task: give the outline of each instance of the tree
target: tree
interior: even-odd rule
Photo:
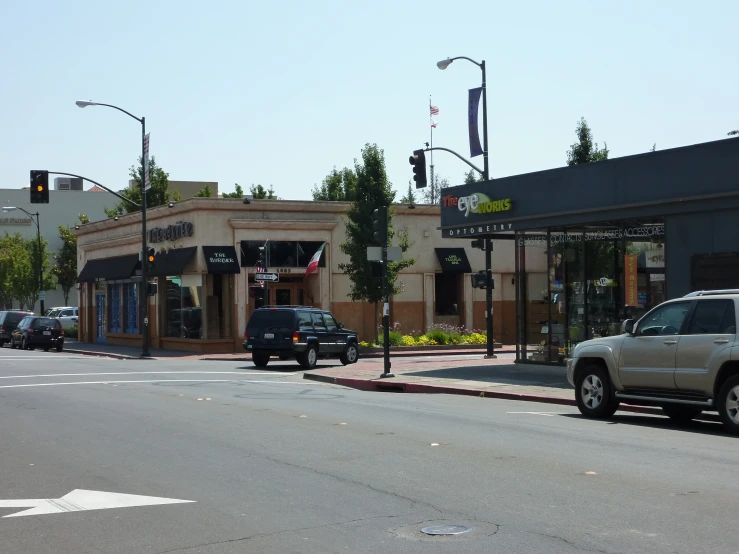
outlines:
[[[77,237],[71,227],[59,226],[59,235],[62,241],[62,247],[60,251],[52,253],[57,263],[51,269],[52,274],[56,277],[58,283],[62,290],[65,305],[69,305],[69,291],[75,286],[78,274],[77,267]],[[78,221],[83,225],[89,223],[89,218],[83,214],[78,214]]]
[[[422,197],[425,204],[440,204],[441,199],[442,189],[451,186],[447,178],[440,179],[438,174],[435,174],[433,179],[429,179],[428,186],[422,191]]]
[[[312,193],[314,201],[345,201],[350,202],[354,200],[356,192],[357,180],[357,175],[353,170],[346,167],[339,171],[334,167],[332,171],[325,177],[320,186],[314,186]]]
[[[473,169],[471,169],[464,174],[464,184],[472,184],[478,182],[482,182],[483,178],[482,174],[479,173]]]
[[[407,204],[416,204],[416,198],[414,189],[410,180],[409,181],[408,186],[408,190],[405,196],[401,200],[402,203]]]
[[[366,144],[362,151],[362,162],[355,161],[355,171],[357,178],[355,198],[347,214],[346,227],[346,239],[340,246],[341,251],[349,257],[349,262],[339,264],[339,269],[348,274],[352,282],[349,295],[352,300],[375,303],[375,321],[377,321],[377,303],[383,299],[382,280],[372,275],[372,262],[367,261],[367,246],[375,246],[372,219],[374,210],[383,206],[391,206],[396,196],[387,177],[383,151],[374,144]],[[402,287],[397,281],[398,272],[412,265],[416,260],[407,259],[388,263],[388,281],[391,296],[402,291]],[[389,242],[398,234],[398,245],[404,253],[410,246],[407,230],[395,232],[392,227],[393,210],[389,209]],[[375,325],[375,340],[377,340],[377,330]]]
[[[738,130],[729,131],[728,136],[739,136],[739,128]]]
[[[576,130],[578,141],[572,144],[567,154],[567,164],[570,166],[606,160],[608,159],[609,151],[605,142],[603,149],[598,149],[597,143],[593,143],[593,139],[592,132],[587,123],[584,117],[578,123]]]
[[[149,172],[151,187],[147,194],[147,209],[168,204],[170,200],[179,201],[180,197],[178,190],[170,194],[168,189],[169,181],[169,174],[165,172],[156,164],[155,157],[152,157],[149,164]],[[139,156],[139,165],[130,167],[130,175],[135,185],[118,192],[124,197],[140,205],[142,201],[143,179],[143,169],[141,165],[141,159]],[[139,212],[140,208],[122,200],[112,208],[104,208],[106,215],[110,218],[128,213]]]
[[[204,188],[199,191],[195,194],[194,193],[194,197],[201,198],[210,198],[213,196],[213,192],[211,186],[210,188],[210,184],[206,184]]]
[[[0,305],[5,309],[11,308],[14,297],[14,285],[13,276],[20,261],[19,258],[25,255],[22,236],[18,233],[11,235],[6,231],[4,236],[0,237]]]
[[[241,186],[237,183],[235,183],[235,192],[231,193],[224,193],[222,194],[223,198],[235,198],[242,199],[244,196],[243,190]]]
[[[274,193],[273,187],[271,184],[268,190],[264,188],[261,184],[256,185],[251,185],[250,190],[251,195],[255,199],[260,199],[275,200],[278,198]]]
[[[42,239],[39,256],[39,243],[37,238],[25,239],[18,233],[12,236],[6,233],[2,245],[2,257],[4,269],[0,269],[4,282],[3,287],[4,302],[17,300],[21,309],[27,308],[32,309],[39,297],[39,264],[43,273],[43,290],[53,290],[56,286],[55,278],[49,271],[49,262],[46,248],[48,243]]]

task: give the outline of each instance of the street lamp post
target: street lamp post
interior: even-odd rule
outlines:
[[[486,357],[491,358],[495,358],[494,350],[493,327],[493,296],[492,291],[493,287],[492,268],[492,239],[486,238],[485,243],[486,287],[486,328],[487,340]],[[454,61],[460,59],[466,60],[476,65],[481,69],[482,75],[483,129],[483,181],[490,181],[489,169],[488,148],[487,115],[486,80],[486,67],[485,60],[478,62],[466,56],[459,56],[437,62],[437,67],[443,71]]]
[[[38,252],[39,274],[39,287],[40,315],[43,316],[45,311],[44,306],[45,302],[42,296],[43,290],[43,261],[42,244],[40,230],[39,212],[33,214],[20,207],[3,207],[3,212],[7,212],[19,210],[27,214],[35,222],[37,229]]]
[[[148,306],[148,270],[146,258],[147,248],[146,200],[146,193],[144,180],[146,171],[145,148],[145,140],[146,134],[144,117],[139,118],[125,110],[113,105],[87,101],[77,101],[76,105],[81,108],[89,106],[102,106],[115,109],[125,114],[141,123],[142,133],[142,201],[141,205],[142,223],[142,245],[141,258],[142,284],[139,299],[140,319],[143,327],[142,338],[142,357],[149,357]]]

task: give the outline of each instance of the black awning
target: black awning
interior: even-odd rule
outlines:
[[[202,246],[207,268],[209,274],[236,274],[240,273],[241,269],[234,245],[232,246]]]
[[[110,281],[130,278],[139,262],[139,258],[138,254],[124,256],[91,260],[85,264],[77,279],[77,282]]]
[[[443,273],[471,273],[471,267],[464,248],[436,248],[435,250]]]
[[[178,276],[183,274],[185,267],[198,248],[194,246],[192,247],[180,248],[172,249],[168,251],[163,251],[155,254],[154,268],[148,272],[148,276]]]

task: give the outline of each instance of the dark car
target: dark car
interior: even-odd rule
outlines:
[[[264,367],[268,364],[270,357],[275,356],[282,360],[295,359],[305,368],[314,368],[319,358],[337,358],[345,365],[357,362],[359,355],[357,334],[343,327],[330,312],[308,307],[262,307],[254,310],[247,324],[244,336],[244,349],[252,353],[252,360],[257,367]]]
[[[32,316],[33,312],[9,310],[10,311],[0,311],[0,349],[6,342],[10,343],[12,333],[15,329],[20,321],[27,316]]]
[[[57,320],[49,317],[31,316],[26,316],[21,320],[12,334],[10,344],[12,348],[30,349],[32,350],[36,347],[43,348],[45,352],[54,347],[59,352],[63,351],[64,332],[61,323]]]

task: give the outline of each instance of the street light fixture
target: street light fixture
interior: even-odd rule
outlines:
[[[149,357],[148,308],[148,276],[147,265],[144,260],[147,250],[146,201],[146,193],[144,180],[146,172],[145,163],[145,139],[146,135],[145,126],[145,117],[140,118],[117,106],[113,105],[89,101],[76,101],[76,105],[81,108],[89,106],[101,106],[115,109],[125,114],[139,122],[142,128],[142,200],[141,206],[142,222],[142,246],[141,257],[142,285],[139,300],[140,317],[143,326],[142,339],[142,357]]]
[[[19,210],[25,213],[35,222],[37,229],[39,275],[39,287],[40,315],[44,316],[44,299],[42,298],[43,286],[43,259],[39,217],[39,213],[37,212],[33,214],[20,207],[5,206],[2,209],[4,213],[12,211]]]
[[[466,60],[478,66],[482,72],[482,82],[481,86],[482,90],[483,110],[483,181],[490,181],[489,171],[488,148],[487,117],[486,78],[486,69],[485,60],[478,62],[466,56],[458,56],[437,62],[437,67],[441,70],[445,70],[454,61],[460,59]],[[486,283],[486,322],[487,344],[487,358],[494,358],[493,322],[492,313],[493,308],[492,297],[492,288],[493,284],[492,275],[492,251],[493,247],[491,238],[485,238]]]

